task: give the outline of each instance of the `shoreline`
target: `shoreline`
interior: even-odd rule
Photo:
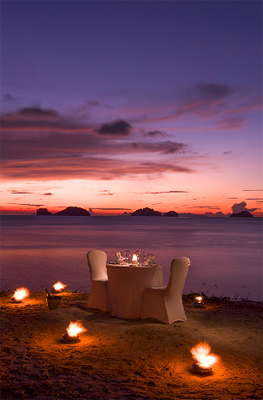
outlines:
[[[111,399],[216,399],[229,400],[262,398],[262,302],[205,301],[205,307],[195,309],[190,302],[183,301],[188,322],[176,322],[170,326],[154,320],[125,320],[116,318],[107,313],[85,308],[88,295],[79,293],[64,294],[58,310],[48,311],[45,293],[31,293],[22,305],[11,303],[11,294],[1,295],[2,325],[1,333],[2,345],[2,400],[17,399],[58,400]],[[208,341],[213,352],[219,356],[220,360],[213,369],[213,376],[199,377],[191,372],[191,366],[194,361],[189,350],[201,341]],[[80,335],[80,342],[73,344],[62,344],[61,339],[70,321],[81,320],[87,331]]]

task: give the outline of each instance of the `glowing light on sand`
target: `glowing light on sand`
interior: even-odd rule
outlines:
[[[16,292],[15,290],[13,298],[17,301],[21,301],[25,299],[27,297],[28,297],[30,293],[28,289],[23,287],[16,289]]]
[[[204,342],[200,343],[191,349],[191,353],[194,358],[197,362],[198,366],[203,369],[209,369],[218,361],[218,357],[215,355],[210,353],[211,349],[208,343]]]
[[[202,307],[204,305],[203,298],[202,296],[196,296],[195,299],[194,303],[193,301],[193,306],[200,307]]]
[[[59,281],[57,283],[53,285],[53,288],[57,291],[59,291],[65,288],[67,286],[63,284]]]
[[[77,338],[80,333],[87,331],[82,325],[81,322],[70,322],[70,323],[66,330],[69,337],[70,336],[72,338]]]

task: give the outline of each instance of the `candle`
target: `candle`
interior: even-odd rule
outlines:
[[[133,265],[137,265],[138,263],[137,255],[135,254],[133,254],[132,259],[132,263]]]

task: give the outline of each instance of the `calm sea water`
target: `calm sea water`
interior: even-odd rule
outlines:
[[[50,216],[1,216],[1,290],[6,284],[12,290],[19,286],[25,286],[32,290],[42,290],[46,286],[51,289],[53,284],[59,280],[68,285],[73,290],[89,291],[90,284],[86,253],[92,249],[101,249],[107,253],[109,262],[115,259],[115,252],[130,249],[131,253],[138,249],[154,254],[156,262],[164,264],[165,270],[165,282],[168,283],[171,260],[184,255],[190,258],[191,264],[183,293],[203,291],[209,295],[222,295],[232,297],[236,295],[246,297],[249,293],[249,299],[258,301],[263,299],[262,290],[262,219],[204,218],[128,217],[72,217]]]

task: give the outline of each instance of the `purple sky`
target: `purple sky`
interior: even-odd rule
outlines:
[[[74,205],[95,209],[100,208],[133,210],[146,206],[163,211],[203,213],[207,211],[229,213],[233,205],[246,203],[247,209],[262,212],[262,1],[10,1],[1,3],[1,49],[2,173],[3,177],[2,212],[33,212],[38,205],[50,208]]]

